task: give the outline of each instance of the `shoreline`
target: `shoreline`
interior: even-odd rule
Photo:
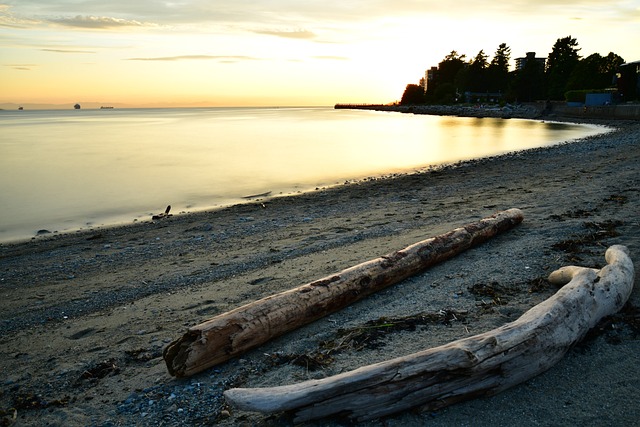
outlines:
[[[603,266],[604,249],[611,244],[627,244],[637,269],[640,264],[640,173],[640,122],[598,122],[618,130],[578,141],[452,164],[431,170],[381,179],[371,179],[287,197],[274,197],[221,209],[175,216],[156,221],[48,237],[0,246],[1,340],[0,370],[7,373],[0,396],[0,410],[7,411],[18,403],[16,425],[30,425],[37,422],[58,425],[202,425],[216,422],[222,425],[281,425],[282,419],[232,410],[225,407],[221,392],[229,388],[287,384],[330,375],[479,333],[514,319],[556,291],[543,284],[547,273],[563,265]],[[242,356],[188,379],[170,378],[160,354],[167,343],[181,335],[188,326],[252,301],[305,283],[513,206],[524,211],[525,222],[511,231],[345,309],[266,344]],[[640,346],[632,321],[619,316],[608,323],[545,374],[494,397],[474,400],[428,414],[406,413],[385,419],[386,425],[506,425],[517,417],[523,425],[627,424],[640,417],[633,395],[640,380],[636,371]],[[320,342],[336,339],[337,330],[361,327],[368,321],[437,312],[444,309],[467,313],[464,319],[447,325],[438,322],[382,336],[373,347],[332,353],[332,362],[315,370],[291,363],[287,355],[312,355],[321,350]],[[630,306],[640,307],[639,280],[637,276]],[[477,293],[478,285],[492,286],[499,298]],[[383,425],[378,420],[364,425]]]

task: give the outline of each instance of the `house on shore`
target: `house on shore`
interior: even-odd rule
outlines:
[[[620,97],[623,102],[637,101],[640,100],[640,60],[621,64],[617,76],[617,86]]]

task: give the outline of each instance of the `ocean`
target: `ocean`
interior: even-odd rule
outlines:
[[[365,178],[418,171],[443,164],[555,144],[604,132],[604,128],[596,126],[514,119],[469,118],[419,115],[357,110],[335,110],[329,107],[298,108],[221,108],[0,111],[0,243],[28,239],[45,230],[59,233],[144,220],[172,205],[172,214],[217,208],[247,201],[254,195],[266,193],[273,196],[294,194]]]

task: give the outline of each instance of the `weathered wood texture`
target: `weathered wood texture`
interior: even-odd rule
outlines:
[[[406,248],[344,270],[335,274],[278,294],[270,296],[217,316],[201,324],[191,327],[182,337],[171,343],[164,349],[164,357],[169,373],[179,377],[188,376],[230,359],[260,345],[273,338],[323,317],[388,286],[398,282],[431,266],[455,255],[519,224],[524,217],[519,209],[510,209],[435,237],[414,244]]]
[[[540,374],[560,360],[568,349],[578,341],[605,316],[615,313],[625,304],[633,288],[634,269],[626,248],[622,246],[612,246],[606,252],[607,266],[600,270],[575,267],[564,268],[560,273],[555,272],[550,276],[556,283],[567,283],[555,295],[528,311],[515,321],[488,332],[396,359],[363,367],[353,371],[327,378],[278,387],[249,389],[232,389],[225,392],[225,397],[231,405],[243,410],[263,412],[289,411],[297,423],[331,416],[344,417],[359,421],[376,418],[412,408],[431,410],[479,396],[492,395]]]

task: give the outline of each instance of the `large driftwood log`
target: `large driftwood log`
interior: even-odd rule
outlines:
[[[634,277],[633,265],[625,246],[612,246],[606,252],[607,265],[601,271],[573,266],[551,274],[550,281],[561,284],[568,283],[553,296],[528,311],[515,321],[491,331],[407,356],[364,367],[332,377],[279,387],[250,389],[232,389],[225,392],[226,399],[231,405],[243,410],[263,412],[291,411],[296,422],[318,419],[330,416],[340,416],[359,421],[380,417],[415,407],[426,410],[431,410],[474,397],[492,395],[540,374],[560,360],[568,349],[580,339],[605,316],[615,313],[625,304],[632,290]]]
[[[225,361],[260,345],[271,339],[339,310],[356,301],[485,241],[491,237],[520,223],[524,217],[519,209],[510,209],[435,237],[425,240],[393,253],[352,267],[335,274],[279,294],[270,296],[217,316],[201,324],[191,327],[182,337],[171,343],[164,349],[164,357],[169,373],[179,377],[188,376]]]

